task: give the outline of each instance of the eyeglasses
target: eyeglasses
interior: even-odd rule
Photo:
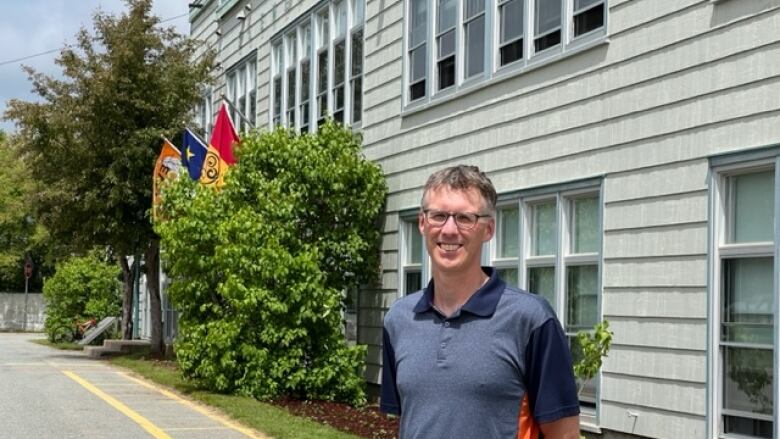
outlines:
[[[470,212],[448,212],[437,210],[426,209],[423,210],[424,216],[430,225],[437,227],[443,226],[451,216],[453,217],[457,228],[463,230],[468,230],[474,228],[478,222],[480,218],[491,217],[491,215],[482,215]]]

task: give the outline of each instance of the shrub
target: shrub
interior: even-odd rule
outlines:
[[[74,333],[76,323],[92,319],[100,320],[105,317],[118,315],[121,305],[119,292],[118,269],[115,264],[110,264],[100,259],[96,252],[83,257],[72,257],[57,265],[55,273],[44,285],[43,291],[47,315],[44,328],[51,342],[70,341]]]
[[[173,279],[167,293],[179,311],[179,333],[176,343],[177,358],[184,374],[209,389],[267,399],[282,395],[316,399],[339,400],[358,405],[365,402],[363,370],[365,346],[348,346],[342,333],[342,292],[363,282],[375,281],[378,264],[379,217],[387,189],[380,168],[361,156],[360,139],[348,130],[328,122],[314,135],[298,135],[285,129],[245,136],[239,150],[239,163],[232,168],[221,191],[214,191],[181,177],[164,189],[162,211],[166,221],[155,226],[163,241],[165,271]]]

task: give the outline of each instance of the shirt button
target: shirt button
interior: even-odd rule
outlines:
[[[449,327],[450,325],[450,323],[449,322],[445,322],[444,325],[445,327]]]
[[[446,347],[446,343],[441,343],[441,348],[445,348]]]

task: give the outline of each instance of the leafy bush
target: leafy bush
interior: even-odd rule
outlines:
[[[163,189],[162,214],[167,220],[155,226],[162,239],[164,269],[173,280],[167,292],[180,313],[176,353],[184,374],[209,389],[266,399],[284,395],[315,399],[338,400],[358,405],[365,402],[363,370],[365,346],[348,346],[342,333],[342,292],[363,282],[374,282],[378,266],[379,217],[387,189],[380,168],[362,157],[360,141],[351,131],[328,122],[314,135],[299,135],[287,130],[250,134],[241,141],[239,164],[232,168],[221,191],[201,187],[184,176]]]
[[[46,305],[46,320],[43,328],[52,342],[68,341],[74,335],[76,323],[92,319],[100,320],[105,317],[118,315],[121,307],[121,301],[119,293],[120,284],[118,280],[119,271],[116,265],[108,263],[100,259],[97,253],[92,253],[86,256],[70,258],[57,265],[55,273],[44,285],[43,294]]]

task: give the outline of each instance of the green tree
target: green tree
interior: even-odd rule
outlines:
[[[0,170],[0,291],[23,291],[25,285],[23,270],[25,258],[29,256],[35,268],[29,285],[30,291],[41,291],[43,276],[50,275],[53,271],[50,262],[48,232],[34,217],[33,204],[36,190],[34,182],[24,162],[18,158],[18,152],[13,139],[6,136],[4,132],[0,131],[0,162],[5,164]]]
[[[166,271],[173,279],[168,291],[180,314],[176,352],[183,372],[204,386],[224,392],[236,392],[264,399],[283,394],[316,399],[338,399],[360,405],[364,400],[363,377],[365,346],[348,346],[342,331],[342,294],[360,283],[375,283],[378,264],[379,217],[387,190],[380,168],[362,157],[360,139],[347,129],[329,122],[320,128],[318,135],[298,135],[283,129],[261,134],[253,133],[243,139],[238,164],[232,168],[221,191],[215,191],[182,178],[163,189],[163,214],[168,220],[157,225],[165,249]]]
[[[213,57],[208,54],[194,63],[196,43],[178,34],[171,28],[159,27],[160,20],[151,14],[151,0],[126,0],[128,11],[116,17],[99,11],[94,14],[94,35],[83,28],[77,35],[75,47],[64,47],[56,62],[62,68],[63,80],[48,76],[25,67],[42,102],[10,101],[5,117],[16,121],[19,125],[22,154],[40,188],[35,200],[37,216],[57,241],[65,243],[79,253],[98,245],[109,245],[123,272],[123,337],[132,337],[131,318],[133,277],[126,255],[143,256],[150,293],[152,350],[159,351],[162,347],[158,260],[159,241],[154,233],[148,215],[151,202],[151,174],[161,146],[160,135],[177,133],[190,118],[190,111],[199,99],[202,86],[208,79]]]
[[[44,299],[47,306],[47,317],[43,328],[52,342],[69,341],[68,337],[72,335],[76,323],[91,319],[99,320],[105,317],[116,315],[119,311],[120,303],[118,275],[119,270],[115,265],[106,263],[97,252],[92,251],[87,256],[70,258],[58,265],[55,274],[46,283],[43,289]]]

